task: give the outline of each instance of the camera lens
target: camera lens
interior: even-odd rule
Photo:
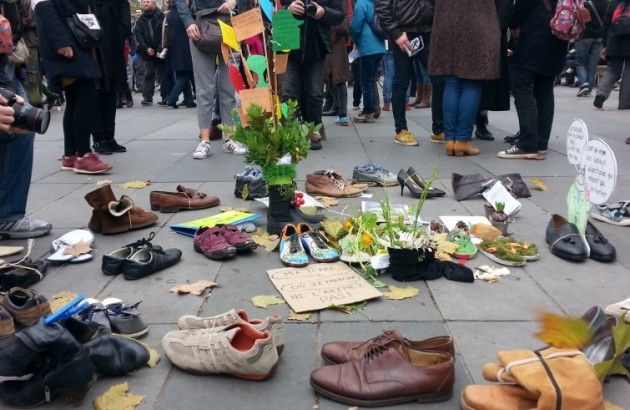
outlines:
[[[50,122],[50,112],[39,108],[17,104],[13,104],[12,106],[15,112],[13,126],[35,132],[43,135],[47,130]]]

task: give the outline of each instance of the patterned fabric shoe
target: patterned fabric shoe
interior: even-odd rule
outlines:
[[[308,252],[313,260],[320,263],[325,263],[338,261],[340,257],[339,252],[327,245],[319,233],[313,231],[308,224],[301,223],[297,225],[296,229],[300,236],[301,243]]]
[[[284,332],[281,315],[275,315],[262,319],[250,319],[245,311],[241,309],[233,309],[225,313],[210,317],[200,317],[189,315],[185,315],[179,318],[178,325],[181,330],[186,330],[205,329],[210,332],[222,332],[232,327],[237,324],[249,324],[260,332],[270,331],[279,354],[284,348]]]
[[[299,234],[295,226],[291,224],[287,224],[282,231],[281,240],[279,247],[280,257],[281,261],[285,266],[294,267],[303,267],[308,265],[309,261],[308,256],[305,251]]]
[[[591,217],[600,221],[606,222],[613,225],[624,226],[630,226],[630,200],[628,201],[622,201],[615,204],[605,204],[597,205],[591,213]]]
[[[238,324],[223,332],[209,332],[204,329],[200,330],[186,330],[172,331],[166,334],[162,340],[162,346],[166,355],[174,365],[185,371],[201,374],[225,374],[246,380],[259,381],[269,378],[275,372],[279,359],[273,338],[269,332],[261,333],[250,325],[244,324]]]

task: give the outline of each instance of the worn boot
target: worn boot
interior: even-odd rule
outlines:
[[[126,107],[129,108],[133,107],[134,103],[132,95],[131,90],[127,89],[125,92],[125,95]]]
[[[115,139],[115,130],[113,129],[109,129],[105,130],[106,141],[108,145],[109,149],[112,153],[122,153],[127,151],[126,147],[123,146],[117,143]]]
[[[418,104],[414,104],[415,108],[427,108],[431,107],[432,88],[432,84],[422,84],[421,89],[421,98]]]
[[[469,141],[461,141],[457,140],[459,141],[455,141],[453,148],[454,155],[460,157],[466,155],[478,155],[479,151],[480,150],[471,145]]]
[[[417,107],[415,108],[419,108],[419,106],[423,98],[423,85],[421,84],[416,84],[416,88],[415,99],[411,104],[411,105]]]
[[[122,376],[135,371],[146,365],[149,360],[149,354],[147,350],[143,345],[136,341],[126,337],[115,335],[103,335],[95,338],[84,344],[90,359],[94,365],[98,374],[104,376]]]
[[[480,111],[477,116],[476,122],[476,126],[475,137],[478,139],[489,141],[493,141],[494,137],[492,133],[488,130],[487,126],[489,122],[487,112],[485,111]]]
[[[151,225],[158,221],[158,217],[154,213],[144,211],[142,208],[133,206],[133,201],[128,197],[123,195],[120,200],[116,199],[109,184],[101,187],[87,194],[85,198],[88,203],[93,209],[91,218],[88,224],[88,228],[95,232],[101,232],[105,234],[112,234],[126,232],[130,230],[143,228]]]
[[[291,213],[291,205],[290,203],[293,190],[290,185],[268,185],[269,197],[269,205],[267,215],[267,230],[269,234],[274,234],[279,235],[286,224],[291,224],[295,222]]]
[[[95,152],[101,155],[109,155],[113,152],[108,142],[108,138],[105,130],[97,130],[92,132],[93,139],[94,145],[93,143],[93,148]]]

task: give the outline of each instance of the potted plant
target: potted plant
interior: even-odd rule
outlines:
[[[222,126],[222,130],[232,134],[234,140],[247,146],[248,150],[245,156],[246,162],[256,164],[262,168],[263,178],[268,187],[269,197],[269,204],[267,216],[267,231],[271,234],[279,234],[285,225],[294,221],[291,211],[291,205],[296,187],[295,181],[296,173],[296,164],[307,156],[310,150],[310,140],[306,137],[319,129],[320,125],[316,125],[299,121],[296,116],[298,105],[296,101],[289,101],[283,118],[279,120],[264,111],[260,105],[252,104],[247,108],[248,123],[246,127],[238,118],[237,111],[233,113],[235,126]]]
[[[489,219],[491,223],[494,227],[498,229],[505,235],[507,234],[507,227],[510,221],[508,215],[504,211],[505,207],[505,203],[501,202],[497,202],[494,206],[494,211],[490,213]]]

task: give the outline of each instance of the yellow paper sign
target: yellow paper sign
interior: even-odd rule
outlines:
[[[258,7],[232,17],[231,20],[235,35],[237,41],[242,41],[252,37],[263,32],[264,28],[260,9]]]
[[[225,23],[220,20],[217,20],[219,24],[222,35],[223,42],[235,50],[240,51],[240,48],[236,38],[235,30],[229,25]]]
[[[274,103],[276,117],[279,121],[282,117],[282,115],[281,104],[279,98],[277,95],[273,95],[273,99]]]

